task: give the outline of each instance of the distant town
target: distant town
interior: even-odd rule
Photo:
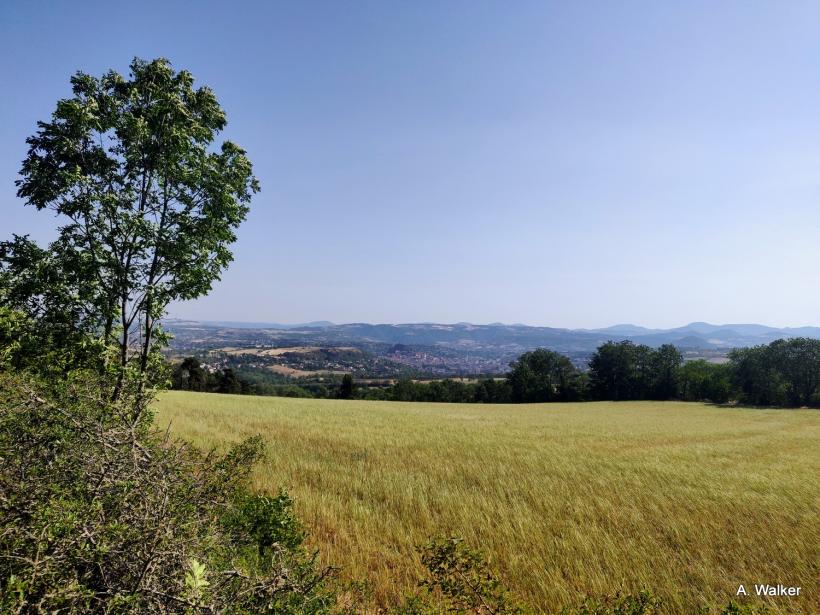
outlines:
[[[541,347],[566,354],[578,369],[584,370],[596,347],[607,341],[628,340],[654,347],[670,343],[678,347],[686,360],[705,359],[710,362],[723,363],[730,349],[768,343],[776,339],[800,336],[820,338],[820,327],[780,328],[754,324],[722,325],[695,323],[673,329],[650,329],[632,325],[618,325],[602,329],[567,329],[497,324],[486,325],[421,323],[413,324],[336,324],[325,322],[291,325],[268,323],[204,322],[169,319],[164,326],[174,337],[168,351],[169,357],[197,356],[205,368],[213,371],[229,367],[238,371],[253,371],[282,382],[307,379],[325,381],[349,374],[360,380],[471,378],[501,376],[508,371],[510,363],[524,352]]]

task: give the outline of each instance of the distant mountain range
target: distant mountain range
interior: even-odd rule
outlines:
[[[168,319],[165,325],[172,331],[199,329],[203,337],[209,337],[208,330],[216,337],[223,337],[227,329],[269,331],[272,338],[279,338],[286,334],[289,339],[335,344],[342,343],[357,343],[400,344],[424,346],[442,346],[462,349],[496,347],[524,349],[544,347],[563,352],[589,352],[608,340],[616,341],[627,340],[655,347],[669,343],[681,348],[722,350],[768,343],[779,338],[802,337],[820,338],[820,327],[777,328],[756,324],[732,324],[716,325],[698,321],[681,327],[666,329],[652,329],[630,324],[621,324],[599,329],[569,329],[495,323],[486,325],[422,323],[398,324],[372,324],[362,323],[336,324],[326,321],[320,321],[290,325],[260,322],[207,321],[203,322]]]
[[[193,323],[206,326],[245,329],[272,329],[285,330],[305,328],[312,328],[333,327],[334,323],[327,321],[315,321],[306,323],[292,324],[287,324],[263,322],[227,321],[190,321],[174,319],[169,319],[168,322],[189,323]]]
[[[695,322],[684,326],[670,329],[649,329],[628,324],[593,330],[594,333],[601,333],[621,337],[652,346],[670,343],[680,347],[709,348],[723,348],[742,347],[767,343],[780,338],[805,337],[820,338],[820,327],[777,328],[758,324],[729,324],[717,325],[704,322]]]

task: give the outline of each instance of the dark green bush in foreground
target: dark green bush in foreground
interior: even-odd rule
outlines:
[[[262,441],[254,438],[221,455],[204,454],[153,429],[148,419],[133,421],[135,397],[125,395],[111,403],[99,378],[73,376],[56,386],[0,373],[0,583],[0,612],[154,612],[159,613],[326,612],[335,601],[327,586],[330,571],[318,569],[301,545],[301,533],[290,512],[290,500],[284,495],[271,499],[246,493],[247,475],[262,452]]]

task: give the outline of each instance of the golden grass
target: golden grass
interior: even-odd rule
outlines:
[[[218,446],[260,433],[270,441],[268,458],[255,474],[256,487],[270,492],[287,487],[325,562],[342,566],[346,578],[371,580],[375,602],[384,605],[412,588],[421,570],[413,547],[436,535],[458,535],[485,551],[515,595],[542,610],[577,604],[584,595],[647,587],[664,598],[672,613],[692,613],[700,603],[728,603],[740,584],[769,583],[802,586],[801,598],[776,597],[767,603],[775,612],[820,613],[817,582],[820,558],[819,478],[820,472],[820,412],[721,408],[692,403],[632,402],[503,406],[314,400],[164,392],[158,403],[158,423],[203,446]]]

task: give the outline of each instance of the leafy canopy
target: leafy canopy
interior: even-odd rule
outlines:
[[[233,257],[229,247],[236,239],[235,230],[247,215],[250,199],[259,189],[249,160],[242,148],[228,140],[216,145],[216,136],[226,125],[226,117],[213,92],[208,87],[195,87],[191,73],[174,70],[167,60],[133,60],[128,78],[112,70],[99,78],[78,71],[71,79],[73,97],[59,101],[50,121],[38,123],[37,133],[28,139],[29,149],[17,183],[19,196],[30,206],[55,212],[64,222],[47,254],[34,248],[25,236],[2,245],[2,280],[8,289],[2,302],[31,316],[65,324],[94,331],[118,348],[117,363],[121,367],[136,359],[140,373],[146,371],[158,332],[157,324],[170,300],[190,300],[207,293]],[[60,294],[54,298],[49,276],[54,279],[56,270],[61,272]]]

